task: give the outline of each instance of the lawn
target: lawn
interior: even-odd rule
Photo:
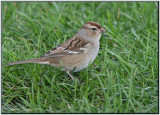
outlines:
[[[158,80],[158,2],[2,2],[2,23],[2,44],[2,76],[1,81],[2,91],[2,113],[158,113]],[[49,66],[37,64],[29,64],[10,66],[6,66],[7,63],[15,61],[37,58],[43,55],[51,49],[61,44],[72,36],[88,21],[98,22],[106,31],[100,41],[100,50],[98,55],[94,62],[88,68],[76,73],[71,73],[76,77],[80,79],[80,83],[76,80],[74,81],[64,72],[57,68]]]

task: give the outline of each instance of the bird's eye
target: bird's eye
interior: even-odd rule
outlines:
[[[90,28],[93,30],[98,30],[95,28]]]

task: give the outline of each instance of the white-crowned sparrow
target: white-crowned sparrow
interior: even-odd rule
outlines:
[[[88,64],[93,62],[97,55],[99,50],[99,41],[101,37],[102,32],[105,32],[105,30],[98,24],[94,22],[87,22],[74,36],[61,45],[51,50],[40,58],[36,58],[34,59],[21,61],[9,63],[6,65],[12,65],[28,63],[35,63],[51,65],[56,67],[57,66],[62,66],[63,70],[73,79],[75,78],[70,74],[70,71],[74,69],[74,72],[80,71],[88,66]]]

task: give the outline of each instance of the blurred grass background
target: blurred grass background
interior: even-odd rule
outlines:
[[[2,82],[2,113],[158,113],[158,2],[2,2]],[[87,68],[74,74],[75,77],[79,78],[81,82],[74,81],[67,76],[65,72],[60,71],[59,68],[36,64],[29,64],[10,66],[6,66],[7,63],[15,61],[36,58],[41,56],[51,49],[57,46],[65,41],[75,34],[81,27],[81,26],[88,21],[98,22],[101,26],[107,30],[100,40],[100,50],[95,62]]]

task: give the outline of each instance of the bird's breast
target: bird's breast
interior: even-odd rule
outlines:
[[[79,64],[76,68],[75,72],[79,71],[86,68],[86,67],[94,61],[98,53],[99,49],[99,44],[96,45],[98,46],[94,46],[90,49],[88,49],[88,52],[85,52],[87,53],[83,55],[83,59],[81,63],[82,64]]]
[[[92,63],[95,59],[98,54],[99,50],[99,44],[96,44],[96,45],[92,47],[92,48],[88,54],[90,56],[88,56],[91,62]]]

